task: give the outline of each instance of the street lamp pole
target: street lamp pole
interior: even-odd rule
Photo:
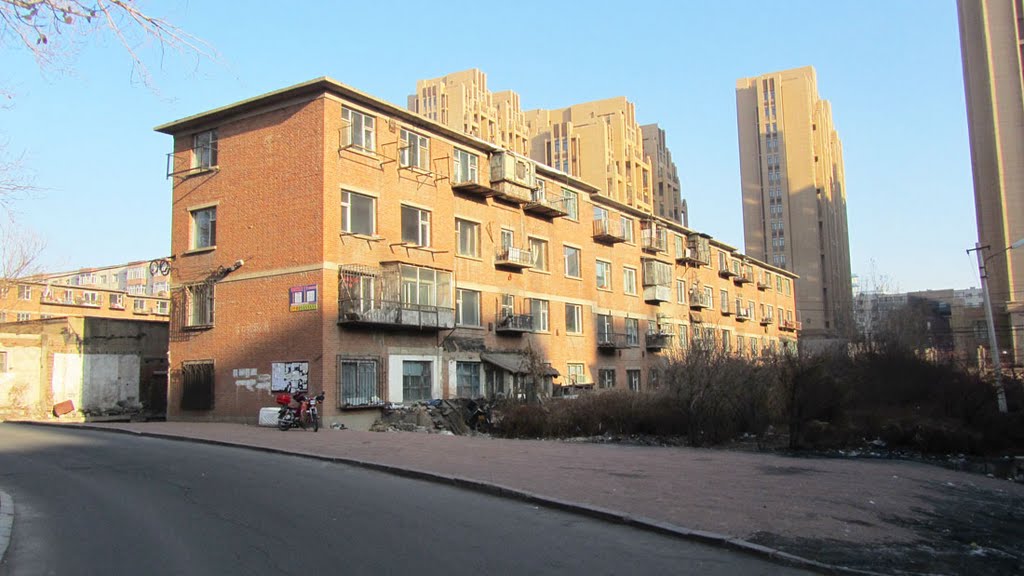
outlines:
[[[999,412],[1004,413],[1008,412],[1005,390],[1002,382],[1001,361],[994,324],[992,305],[988,284],[987,261],[1000,254],[1019,247],[1024,246],[1024,237],[1006,248],[987,257],[983,256],[982,250],[990,246],[983,246],[978,242],[973,250],[969,249],[967,252],[975,251],[977,256],[985,309],[990,349],[990,356],[994,378],[994,386],[996,390]]]

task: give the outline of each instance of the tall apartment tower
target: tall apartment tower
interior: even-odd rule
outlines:
[[[573,105],[565,108],[550,110],[532,110],[525,113],[531,136],[530,158],[599,186],[607,197],[649,213],[653,211],[651,165],[644,152],[643,135],[635,116],[635,105],[622,96]]]
[[[645,153],[641,129],[635,118],[635,106],[623,97],[578,104],[563,109],[522,111],[518,93],[511,91],[492,93],[487,89],[486,74],[476,69],[471,69],[417,82],[417,93],[408,97],[408,109],[450,128],[506,148],[600,187],[607,197],[649,213],[653,210],[651,167]]]
[[[1019,364],[1024,358],[1024,261],[1024,249],[1006,251],[1007,247],[1024,236],[1024,67],[1024,2],[1020,0],[958,0],[958,9],[979,242],[985,249],[986,267],[996,329],[1001,350],[1013,354],[1012,360]]]
[[[830,103],[818,97],[814,67],[804,67],[737,80],[737,109],[745,247],[748,254],[797,274],[796,295],[804,336],[811,338],[846,337],[852,332],[852,294],[842,145],[833,125]]]
[[[486,74],[476,68],[450,74],[437,78],[417,81],[416,93],[408,97],[408,109],[443,125],[525,155],[529,150],[528,134],[518,94],[512,91],[493,93],[488,90]]]
[[[681,189],[676,166],[672,159],[672,155],[666,144],[665,131],[656,124],[641,125],[644,152],[651,164],[653,180],[652,191],[654,202],[654,213],[661,217],[669,219],[688,227],[688,219],[686,202],[681,198]]]

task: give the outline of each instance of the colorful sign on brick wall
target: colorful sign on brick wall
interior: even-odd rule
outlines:
[[[316,310],[318,306],[318,287],[315,283],[311,285],[299,286],[290,288],[290,311]]]

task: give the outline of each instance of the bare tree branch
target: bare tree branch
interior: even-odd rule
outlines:
[[[30,231],[20,227],[12,220],[0,217],[0,295],[5,294],[17,279],[39,273],[38,261],[45,247],[45,241]]]
[[[106,32],[112,34],[124,48],[132,61],[133,69],[145,86],[153,88],[152,77],[148,67],[138,51],[147,41],[155,41],[161,50],[168,48],[200,58],[215,59],[214,52],[208,43],[161,18],[144,13],[133,0],[0,0],[0,45],[19,45],[30,52],[42,68],[52,66],[67,56],[65,50],[73,47],[73,36]]]

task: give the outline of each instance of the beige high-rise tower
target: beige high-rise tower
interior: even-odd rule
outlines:
[[[525,155],[529,152],[528,133],[518,94],[512,91],[493,92],[488,91],[486,74],[476,68],[450,74],[437,78],[417,81],[416,94],[408,96],[408,109],[430,119],[455,129]]]
[[[799,274],[796,284],[796,302],[802,325],[801,337],[818,338],[847,337],[852,331],[852,293],[842,145],[833,125],[830,104],[818,97],[815,70],[811,67],[802,67],[738,80],[736,91],[745,247],[747,254]]]
[[[1014,356],[1008,359],[1018,364],[1024,360],[1024,248],[1006,251],[1009,245],[1024,237],[1024,70],[1024,2],[1020,0],[958,0],[958,9],[979,242],[983,246],[995,324],[1000,350]]]
[[[417,93],[408,97],[408,109],[449,127],[507,148],[598,186],[607,197],[650,213],[653,209],[651,164],[645,155],[642,131],[635,118],[635,105],[622,96],[574,105],[562,109],[522,111],[518,94],[511,91],[492,93],[487,89],[486,74],[476,69],[471,69],[417,82]]]
[[[641,125],[644,151],[650,162],[653,177],[652,190],[652,195],[654,202],[654,214],[688,226],[687,206],[681,195],[680,183],[676,165],[672,159],[672,155],[666,144],[665,130],[660,128],[658,124]]]

